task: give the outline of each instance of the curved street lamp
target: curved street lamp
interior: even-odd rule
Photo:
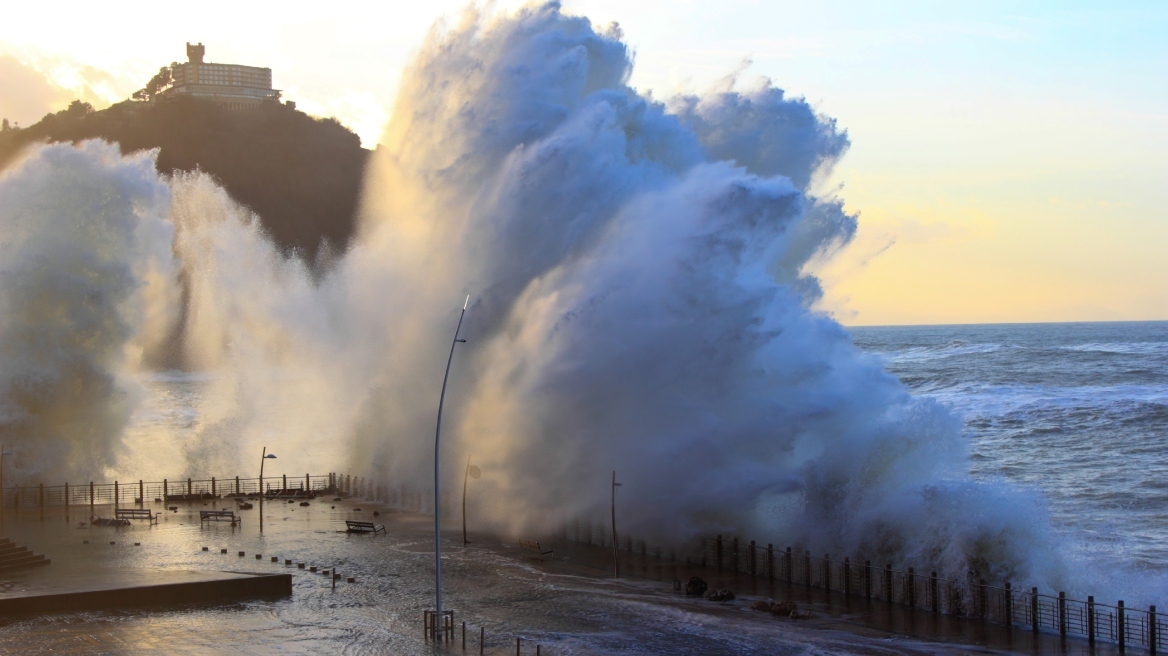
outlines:
[[[266,454],[266,445],[263,449],[261,460],[261,465],[259,477],[259,530],[262,535],[263,529],[263,502],[264,498],[263,479],[263,471],[265,459],[274,459],[277,457],[273,454]]]
[[[464,302],[452,343],[442,387],[438,409],[435,440],[434,477],[435,548],[436,578],[436,604],[435,627],[442,621],[441,551],[440,534],[440,498],[439,479],[440,433],[443,404],[452,361],[456,345],[461,342],[465,343],[466,339],[459,339],[458,335],[464,318],[469,299],[469,294]]]

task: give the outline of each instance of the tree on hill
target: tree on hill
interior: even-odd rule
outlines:
[[[356,211],[368,153],[361,145],[358,137],[334,119],[317,119],[273,101],[251,110],[230,110],[211,102],[191,97],[182,97],[148,106],[127,102],[99,111],[79,101],[27,128],[0,132],[0,169],[13,160],[21,149],[37,142],[75,142],[98,137],[120,144],[123,153],[159,147],[157,166],[161,174],[198,169],[213,175],[234,199],[254,211],[276,244],[284,250],[302,253],[311,263],[325,239],[336,249],[346,248],[354,230]]]
[[[158,73],[148,82],[144,88],[134,92],[131,97],[135,100],[150,100],[157,95],[171,86],[173,82],[173,77],[172,68],[176,64],[172,63],[171,67],[161,67]]]

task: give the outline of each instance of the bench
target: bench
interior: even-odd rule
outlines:
[[[234,526],[241,523],[241,518],[235,516],[234,512],[229,510],[200,510],[200,523],[214,521],[228,521]]]
[[[526,541],[521,539],[518,541],[520,548],[528,548],[536,550],[541,555],[546,555],[554,553],[554,550],[548,550],[546,551],[542,550],[540,543],[536,542]]]
[[[370,522],[346,520],[347,527],[346,532],[351,533],[370,533],[385,532],[384,526]]]
[[[132,520],[145,520],[151,523],[158,523],[158,516],[152,513],[150,509],[142,508],[129,508],[127,509],[119,508],[115,511],[117,519]]]

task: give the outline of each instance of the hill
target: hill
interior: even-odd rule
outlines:
[[[30,127],[0,131],[0,169],[7,165],[25,146],[38,142],[76,142],[93,137],[119,143],[124,153],[159,147],[158,170],[163,173],[200,169],[214,176],[234,199],[258,214],[266,230],[282,249],[300,251],[312,261],[325,238],[336,249],[343,249],[352,235],[363,175],[369,152],[361,147],[359,137],[334,119],[317,119],[283,104],[271,103],[252,110],[229,110],[205,100],[186,97],[153,105],[125,102],[97,112],[85,103],[75,101],[68,109],[49,115]]]

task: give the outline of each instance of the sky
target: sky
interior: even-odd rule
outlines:
[[[631,85],[658,98],[716,88],[737,71],[740,86],[764,76],[838,121],[852,139],[851,151],[819,185],[818,194],[838,194],[860,218],[860,231],[850,247],[814,268],[826,286],[820,308],[849,325],[1168,319],[1168,38],[1168,2],[994,2],[672,0],[564,1],[565,10],[589,16],[596,24],[619,23],[637,58]],[[436,19],[456,20],[465,1],[399,2],[262,3],[242,1],[167,5],[136,0],[110,3],[24,3],[6,7],[0,27],[0,115],[25,126],[78,97],[101,107],[126,97],[165,64],[185,60],[185,41],[205,43],[208,60],[271,67],[276,88],[310,114],[335,117],[359,133],[366,148],[375,146],[392,104],[400,73]],[[492,5],[501,12],[523,3],[500,1]]]

